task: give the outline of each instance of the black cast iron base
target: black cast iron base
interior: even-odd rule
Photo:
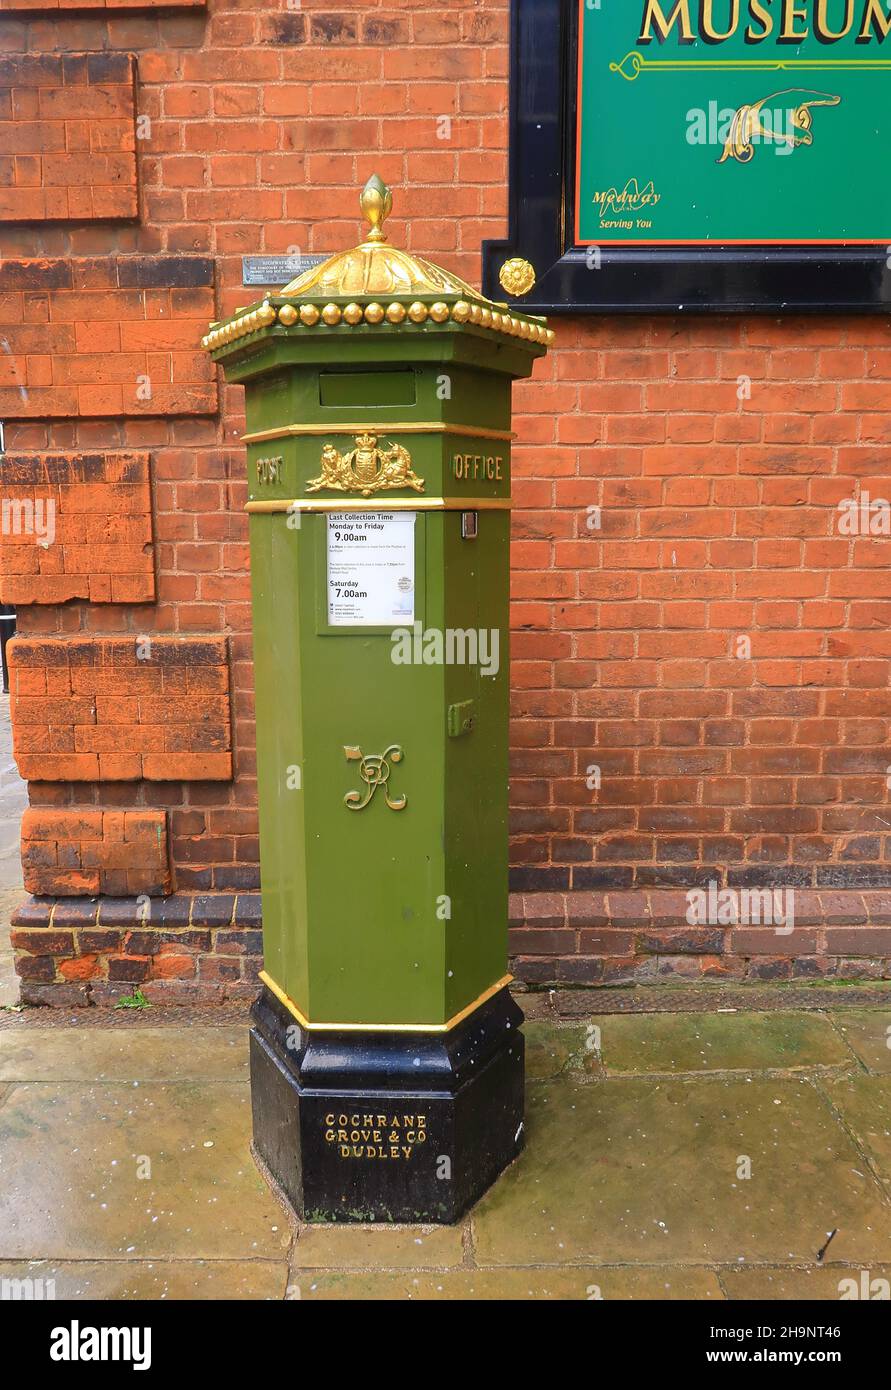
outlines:
[[[522,1149],[524,1064],[523,1015],[505,987],[447,1034],[403,1033],[307,1032],[266,987],[252,1008],[251,1079],[254,1143],[256,1152],[298,1215],[307,1221],[452,1223],[477,1199]]]

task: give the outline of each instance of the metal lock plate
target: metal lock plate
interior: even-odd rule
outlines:
[[[471,700],[448,706],[447,720],[448,737],[458,738],[472,732],[475,726],[476,720],[475,702]]]

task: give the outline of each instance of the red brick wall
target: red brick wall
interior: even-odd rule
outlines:
[[[874,498],[891,498],[891,341],[885,321],[836,319],[688,319],[563,323],[557,350],[516,397],[522,409],[514,557],[515,825],[516,887],[571,889],[689,884],[730,871],[731,879],[829,887],[886,885],[891,871],[891,817],[888,810],[891,538],[839,534],[838,502],[862,490]],[[600,790],[589,790],[586,773],[600,768]]]
[[[860,489],[891,498],[890,344],[883,320],[666,318],[558,320],[558,346],[517,391],[514,571],[513,871],[526,922],[537,920],[531,893],[685,885],[711,878],[833,888],[889,884],[889,539],[839,536],[836,503]],[[41,805],[170,809],[171,856],[180,891],[252,891],[258,885],[241,390],[220,386],[220,415],[196,342],[207,320],[253,298],[241,285],[241,254],[336,251],[358,236],[357,189],[376,170],[396,188],[392,239],[478,282],[480,240],[505,232],[508,0],[456,0],[393,5],[305,0],[297,9],[213,0],[207,11],[55,14],[49,5],[4,20],[0,43],[13,56],[86,51],[135,55],[139,222],[8,225],[3,258],[24,261],[0,298],[8,375],[8,445],[26,454],[136,450],[152,454],[157,602],[22,606],[19,630],[41,637],[227,634],[230,639],[234,781],[35,783],[31,799]],[[573,979],[598,977],[592,960],[610,957],[610,944],[576,929],[546,935],[528,956],[573,955]],[[178,291],[183,262],[213,261],[217,307],[208,276]],[[141,362],[157,387],[150,402],[135,400]],[[656,937],[636,934],[629,951],[651,953]]]

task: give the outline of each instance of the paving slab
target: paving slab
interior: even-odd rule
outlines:
[[[833,1020],[837,1029],[862,1063],[872,1072],[891,1074],[891,1011],[874,1009],[870,1010],[845,1010],[834,1015]]]
[[[811,1262],[832,1228],[840,1228],[833,1253],[840,1260],[891,1260],[891,1213],[880,1184],[865,1168],[860,1153],[813,1084],[802,1079],[652,1079],[615,1077],[600,1083],[550,1082],[531,1087],[527,1099],[527,1149],[473,1211],[475,1256],[480,1266],[581,1263],[687,1263]],[[744,1158],[751,1160],[751,1178],[738,1177]]]
[[[82,1030],[51,1028],[9,1029],[0,1031],[0,1081],[95,1082],[129,1080],[154,1081],[195,1080],[228,1081],[248,1079],[248,1031],[246,1027],[191,1027],[185,1036],[180,1030],[149,1028]]]
[[[891,1185],[891,1077],[860,1075],[854,1077],[835,1080],[826,1083],[826,1092],[832,1104],[837,1107],[844,1120],[871,1157],[883,1179]]]
[[[24,889],[19,888],[0,890],[0,1010],[18,1004],[20,989],[20,984],[14,968],[14,955],[10,940],[10,920],[12,913],[24,898]]]
[[[368,1270],[376,1268],[401,1269],[446,1269],[460,1266],[464,1260],[464,1224],[451,1226],[350,1226],[334,1224],[302,1227],[292,1253],[292,1265],[297,1268]]]
[[[8,1017],[0,1034],[0,1278],[56,1278],[56,1297],[383,1300],[603,1299],[840,1298],[840,1280],[865,1277],[873,1290],[891,1267],[891,1075],[883,1070],[888,1008],[807,1014],[593,1016],[556,1025],[545,1018],[527,1025],[529,1069],[527,1149],[465,1221],[453,1227],[302,1227],[295,1231],[248,1154],[250,1119],[243,1020],[194,1016],[96,1021],[99,1010]],[[833,1228],[839,1228],[823,1267],[815,1256]]]
[[[20,827],[22,815],[28,804],[27,785],[19,776],[12,754],[12,744],[9,695],[0,695],[0,1011],[18,1004],[20,990],[19,979],[14,970],[14,958],[9,939],[9,924],[12,911],[25,899],[20,852]]]
[[[870,1299],[883,1292],[881,1284],[874,1281],[891,1281],[891,1265],[873,1265],[869,1271],[828,1262],[825,1266],[811,1268],[735,1269],[721,1271],[720,1276],[727,1299],[735,1300],[843,1301]]]
[[[305,1300],[405,1301],[464,1300],[602,1301],[617,1300],[723,1300],[724,1296],[714,1272],[701,1270],[607,1269],[591,1267],[543,1270],[532,1268],[452,1271],[440,1274],[351,1273],[293,1274],[290,1295]]]
[[[287,1258],[276,1260],[239,1261],[223,1260],[62,1262],[38,1261],[0,1264],[0,1280],[32,1280],[32,1291],[46,1299],[48,1281],[52,1281],[51,1292],[56,1300],[262,1300],[280,1300],[284,1298],[288,1282]]]
[[[291,1241],[287,1219],[256,1168],[249,1151],[250,1111],[249,1088],[242,1083],[149,1083],[77,1085],[62,1083],[15,1085],[0,1108],[0,1260],[23,1258],[76,1259],[137,1257],[234,1258],[280,1257]]]
[[[547,1021],[527,1021],[523,1027],[526,1044],[526,1076],[528,1081],[542,1080],[554,1078],[567,1070],[583,1070],[596,1069],[598,1061],[596,1049],[587,1049],[586,1045],[589,1034],[585,1025],[559,1026]]]
[[[0,889],[16,889],[22,897],[22,879],[20,853],[20,824],[22,814],[28,804],[27,785],[20,777],[12,755],[12,745],[9,696],[0,694]]]
[[[710,1014],[636,1014],[596,1016],[591,1023],[599,1029],[603,1063],[609,1073],[673,1073],[732,1070],[790,1069],[852,1065],[855,1059],[826,1016],[815,1013],[795,1012],[771,1013],[725,1012]]]

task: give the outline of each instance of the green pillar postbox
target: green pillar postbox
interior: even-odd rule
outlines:
[[[231,381],[245,385],[265,970],[250,1032],[254,1150],[305,1220],[455,1220],[515,1156],[523,1143],[523,1016],[509,994],[507,968],[508,629],[512,379],[528,376],[554,336],[543,321],[489,302],[453,275],[389,245],[383,226],[393,198],[380,181],[372,178],[359,201],[371,228],[364,243],[329,260],[209,332],[204,342]]]

